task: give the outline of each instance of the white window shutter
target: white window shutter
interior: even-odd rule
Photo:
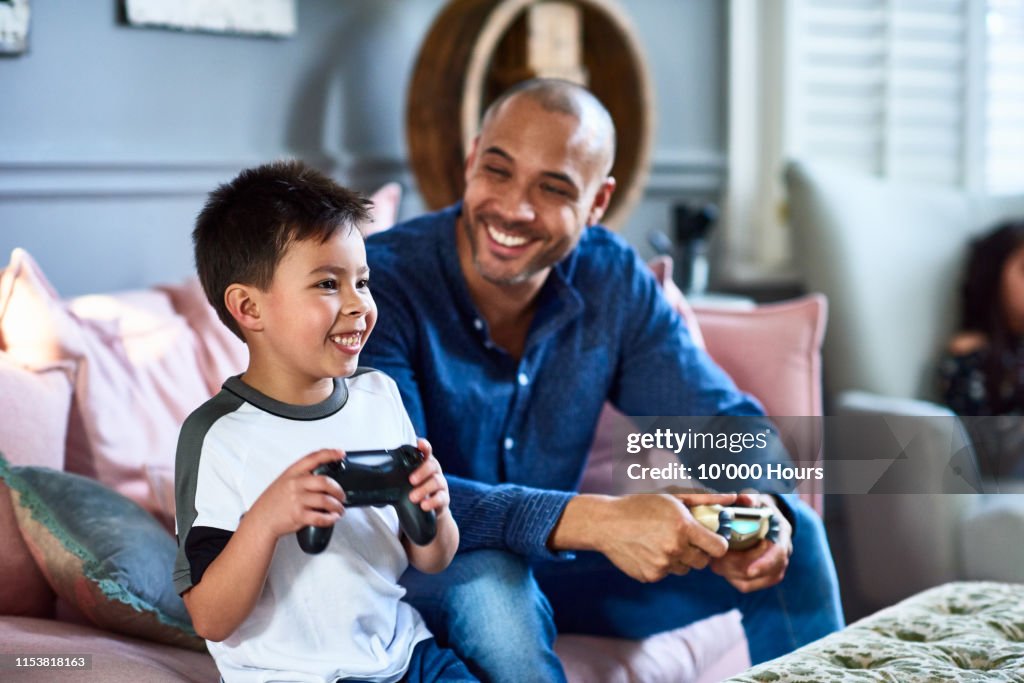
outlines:
[[[796,0],[795,96],[790,108],[793,153],[799,157],[826,161],[854,169],[897,179],[951,185],[963,184],[966,173],[963,147],[965,142],[967,53],[966,48],[967,19],[965,0]]]
[[[1024,0],[989,0],[986,21],[987,37],[985,90],[986,98],[984,148],[986,182],[989,190],[995,193],[1024,191]]]

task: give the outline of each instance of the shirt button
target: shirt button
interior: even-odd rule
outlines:
[[[479,331],[483,329],[483,323],[481,319],[478,318],[473,321],[473,325],[475,329]]]
[[[513,439],[509,437],[504,440],[504,446],[505,450],[510,450],[514,447],[514,443],[515,443]]]
[[[520,386],[526,386],[529,382],[528,376],[524,373],[519,373],[517,380]]]

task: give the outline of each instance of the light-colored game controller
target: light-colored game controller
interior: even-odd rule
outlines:
[[[691,508],[691,513],[702,526],[724,537],[729,543],[729,550],[745,550],[751,548],[764,538],[774,542],[778,539],[779,521],[770,508],[728,507],[716,505],[702,505]]]

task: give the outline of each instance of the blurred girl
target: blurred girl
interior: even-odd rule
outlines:
[[[975,443],[983,472],[992,476],[1024,475],[1024,410],[1024,221],[1015,221],[1002,224],[971,244],[965,281],[962,291],[960,329],[951,340],[940,366],[940,387],[944,402],[959,415],[972,418],[965,421]],[[1014,416],[997,421],[976,417]]]

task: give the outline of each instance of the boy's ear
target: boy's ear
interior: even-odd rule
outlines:
[[[227,287],[224,297],[226,307],[239,326],[244,331],[258,332],[264,328],[260,313],[258,289],[252,286],[234,283]]]

